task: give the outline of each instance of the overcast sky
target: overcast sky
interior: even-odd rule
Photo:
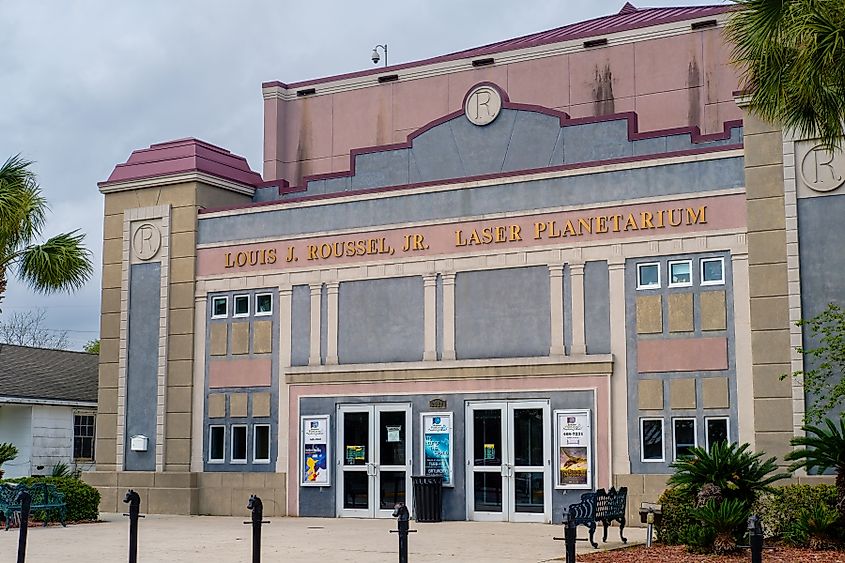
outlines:
[[[95,184],[107,178],[115,164],[124,162],[132,150],[167,140],[191,136],[214,143],[246,157],[254,170],[262,171],[262,113],[261,82],[271,80],[290,82],[369,68],[373,45],[388,42],[391,64],[439,55],[618,12],[624,0],[448,0],[388,1],[312,0],[308,1],[126,0],[122,1],[0,0],[0,161],[18,153],[36,162],[35,169],[52,210],[44,235],[80,228],[87,234],[86,243],[95,254],[96,276],[76,295],[37,296],[11,278],[0,317],[41,307],[46,309],[49,329],[68,330],[73,349],[98,336],[103,198]],[[656,1],[638,7],[725,3],[718,1]]]

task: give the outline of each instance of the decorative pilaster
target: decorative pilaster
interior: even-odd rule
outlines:
[[[204,415],[205,383],[206,331],[207,309],[207,295],[202,295],[195,298],[194,321],[194,352],[192,396],[191,431],[191,449],[190,472],[203,472]]]
[[[322,283],[312,283],[310,286],[310,340],[309,365],[314,366],[321,365],[321,303]]]
[[[437,359],[436,346],[436,274],[426,274],[423,276],[424,290],[424,346],[423,361],[434,361]]]
[[[608,412],[612,413],[610,422],[611,430],[611,474],[630,474],[628,434],[628,388],[627,359],[626,355],[627,345],[625,285],[625,265],[624,258],[608,260],[610,313],[611,351],[613,355],[613,371],[610,382],[611,404]]]
[[[442,360],[452,360],[456,359],[455,342],[455,273],[442,273],[443,293],[443,345]]]
[[[570,263],[570,277],[572,285],[572,344],[571,355],[582,355],[586,354],[585,322],[584,262]]]
[[[563,356],[565,353],[564,330],[564,310],[563,287],[563,281],[564,265],[549,265],[550,283],[551,328],[550,339],[550,356]]]
[[[326,283],[327,295],[327,336],[326,365],[338,365],[338,311],[339,283],[336,281]]]

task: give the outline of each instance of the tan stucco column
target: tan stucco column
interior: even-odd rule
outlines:
[[[565,267],[561,264],[549,265],[550,281],[551,328],[550,341],[550,356],[561,356],[565,355],[564,326],[563,273]]]
[[[436,316],[436,274],[427,274],[423,276],[424,290],[424,344],[423,361],[432,361],[436,360],[436,325],[437,321]]]
[[[754,395],[751,338],[751,320],[749,286],[749,261],[747,253],[733,253],[731,257],[733,277],[734,299],[734,322],[736,349],[735,353],[736,365],[737,396],[736,405],[753,405]],[[753,450],[755,446],[754,413],[753,408],[738,408],[738,439],[740,443],[749,443]]]
[[[326,365],[334,365],[338,364],[338,315],[339,283],[335,281],[326,283],[327,295],[327,337],[326,360]]]
[[[613,356],[613,370],[610,383],[611,393],[611,474],[630,474],[630,466],[628,436],[628,392],[626,352],[627,348],[625,286],[625,263],[623,258],[608,261],[609,281],[611,349]]]
[[[442,360],[456,360],[455,341],[455,273],[442,273],[443,287],[443,343]]]
[[[572,342],[571,355],[582,355],[586,354],[585,325],[584,280],[584,263],[569,263],[570,271],[570,276],[572,287]]]
[[[290,332],[292,320],[291,310],[292,306],[292,287],[288,285],[279,287],[279,374],[277,452],[276,473],[284,473],[288,472],[288,452],[290,417],[288,405],[289,397],[289,386],[285,381],[287,372],[291,365],[291,337]]]
[[[194,322],[195,327],[193,376],[191,430],[191,451],[190,472],[203,472],[203,431],[205,388],[205,342],[207,310],[207,295],[197,296],[195,301]]]

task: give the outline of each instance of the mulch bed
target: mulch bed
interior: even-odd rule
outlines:
[[[655,545],[649,549],[641,546],[583,555],[579,555],[577,559],[579,563],[728,563],[748,563],[750,559],[750,553],[748,549],[741,550],[734,555],[728,556],[705,555],[689,553],[684,546],[667,546]],[[814,551],[807,549],[778,546],[772,549],[764,549],[763,556],[763,563],[845,563],[845,551]]]

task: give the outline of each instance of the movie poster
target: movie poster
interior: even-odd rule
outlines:
[[[301,442],[302,446],[301,455],[302,464],[301,485],[306,486],[326,486],[330,485],[329,462],[329,444],[328,440],[329,420],[328,416],[304,416],[301,423],[302,429]]]
[[[589,411],[555,411],[558,460],[558,469],[556,483],[556,488],[592,489],[592,440]]]
[[[448,413],[423,413],[422,418],[423,442],[424,446],[423,465],[422,471],[424,476],[442,476],[444,486],[452,486],[453,475],[452,450],[452,412]]]

